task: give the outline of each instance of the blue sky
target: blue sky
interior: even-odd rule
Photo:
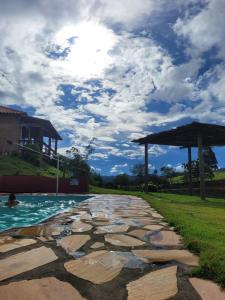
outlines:
[[[59,151],[63,154],[70,146],[75,146],[82,152],[91,139],[95,138],[95,150],[90,159],[91,166],[103,175],[115,175],[122,172],[129,172],[133,165],[143,161],[143,148],[131,143],[131,140],[153,132],[157,132],[194,121],[225,124],[225,67],[225,2],[218,0],[114,0],[72,0],[68,1],[52,0],[12,0],[0,2],[0,104],[20,108],[32,115],[49,119],[63,136]],[[164,165],[170,164],[179,171],[187,158],[187,151],[176,148],[153,145],[149,149],[149,167],[158,169]],[[215,148],[220,167],[225,166],[225,148]]]

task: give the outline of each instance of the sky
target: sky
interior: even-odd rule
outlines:
[[[131,142],[133,139],[195,121],[221,124],[225,124],[225,0],[66,0],[0,0],[0,104],[22,109],[33,116],[49,119],[60,133],[63,139],[58,146],[62,154],[73,145],[82,152],[94,137],[94,151],[88,161],[94,170],[103,175],[114,175],[125,172],[129,173],[133,165],[143,162],[143,148]],[[187,151],[177,148],[153,145],[149,147],[149,171],[169,164],[179,171],[183,163],[187,161]],[[220,167],[225,166],[225,148],[214,148]],[[195,159],[197,151],[192,151]]]

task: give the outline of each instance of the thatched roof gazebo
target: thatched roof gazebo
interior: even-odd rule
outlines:
[[[179,146],[188,149],[189,183],[189,188],[191,192],[192,187],[191,152],[191,148],[196,147],[198,148],[199,169],[200,179],[200,195],[202,199],[205,199],[205,191],[204,168],[204,162],[202,152],[202,148],[206,146],[225,146],[225,126],[195,122],[192,123],[169,130],[149,135],[132,141],[141,145],[145,145],[145,192],[149,191],[148,190],[148,144],[168,145],[173,146]]]

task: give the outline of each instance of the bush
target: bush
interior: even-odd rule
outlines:
[[[41,153],[37,153],[42,151],[41,150],[39,144],[35,143],[34,144],[28,143],[30,144],[26,144],[26,148],[30,148],[24,150],[23,155],[24,159],[28,161],[37,166],[40,166],[41,164],[42,159],[41,157]],[[29,150],[30,149],[32,150]],[[36,152],[33,152],[34,151]]]

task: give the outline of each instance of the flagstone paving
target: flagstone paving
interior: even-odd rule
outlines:
[[[224,300],[225,298],[225,291],[222,291],[220,287],[216,284],[208,280],[205,280],[197,278],[191,278],[189,279],[192,285],[203,300]]]
[[[106,234],[105,237],[105,241],[113,245],[119,246],[130,247],[140,246],[145,244],[145,242],[143,242],[135,238],[131,237],[121,234]]]
[[[151,225],[148,225],[144,226],[144,229],[152,230],[153,231],[160,230],[164,227],[161,225],[156,225],[158,224],[154,225],[155,224]]]
[[[90,246],[90,248],[95,249],[101,248],[104,247],[104,243],[98,242],[96,242]]]
[[[224,294],[215,283],[195,278],[188,279],[194,267],[198,265],[198,257],[186,250],[182,242],[182,238],[177,234],[173,230],[158,212],[151,208],[148,203],[138,197],[115,195],[96,195],[71,208],[69,211],[61,213],[40,224],[24,228],[11,229],[4,233],[0,234],[0,299],[9,300],[50,300],[57,299],[118,300],[162,300],[166,299],[183,300],[207,300],[211,299],[220,300],[225,299]]]
[[[67,236],[62,238],[62,239],[58,241],[58,245],[65,249],[67,252],[68,253],[72,253],[81,248],[86,242],[90,240],[90,236],[88,235],[70,235],[72,236]]]
[[[89,224],[79,221],[74,221],[71,226],[71,230],[74,232],[85,232],[91,230],[93,226]]]
[[[136,230],[129,231],[128,234],[132,236],[136,237],[142,240],[148,240],[151,238],[149,237],[152,232],[150,231],[149,231],[142,229],[134,229]]]
[[[135,281],[131,282],[127,285],[128,295],[128,300],[135,300],[139,299],[144,300],[156,300],[169,299],[177,294],[178,289],[177,288],[177,277],[176,279],[177,266],[170,267],[155,271],[148,274]]]
[[[127,225],[107,225],[109,226],[104,226],[98,227],[96,231],[94,231],[95,234],[112,233],[126,232],[129,228],[129,226]]]
[[[65,299],[76,300],[85,300],[73,286],[66,282],[63,282],[53,277],[47,277],[42,279],[26,280],[17,282],[13,282],[9,284],[4,286],[0,286],[0,299],[9,300],[15,299],[18,300],[61,300]]]
[[[198,266],[199,259],[198,257],[187,250],[132,250],[133,253],[137,256],[141,258],[148,259],[149,262],[165,262],[173,260],[178,261],[178,262],[192,266]]]
[[[106,282],[110,281],[119,274],[122,268],[125,263],[125,259],[118,255],[112,252],[101,250],[103,251],[97,251],[87,255],[79,259],[70,261],[65,264],[66,270],[74,275],[86,280],[90,281],[96,284],[102,284]]]
[[[153,245],[160,246],[177,246],[181,244],[181,237],[178,235],[173,231],[160,231],[153,235],[152,235],[150,240]]]
[[[57,259],[57,257],[54,252],[50,249],[43,246],[42,247],[33,249],[32,250],[13,255],[1,260],[0,263],[0,280],[2,280],[15,276],[19,274],[33,269],[43,265],[51,262]]]
[[[22,247],[24,247],[35,243],[37,242],[33,239],[17,239],[10,237],[5,237],[5,240],[4,238],[0,239],[0,252],[2,253]]]

